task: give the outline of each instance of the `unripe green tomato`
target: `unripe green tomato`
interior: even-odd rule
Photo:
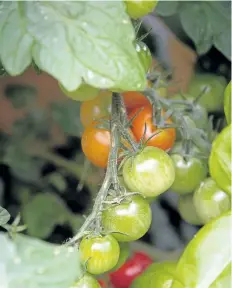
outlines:
[[[144,273],[143,273],[135,279],[130,287],[131,288],[169,288],[173,287],[178,288],[184,288],[178,281],[174,281],[176,280],[176,272],[175,274],[177,262],[162,262],[160,263],[155,263],[151,265],[146,269]]]
[[[148,230],[151,224],[151,209],[149,204],[142,196],[136,195],[132,195],[121,202],[120,204],[109,207],[102,212],[102,224],[106,232],[111,232],[114,237],[119,241],[123,242],[134,241],[142,237]]]
[[[231,108],[232,102],[231,97],[232,99],[231,88],[231,81],[230,81],[225,90],[224,95],[224,110],[227,122],[229,125],[231,122]]]
[[[164,192],[170,188],[174,181],[175,175],[175,171],[172,160],[166,152],[156,147],[146,147],[135,156],[131,157],[124,162],[123,170],[123,174],[124,180],[129,189],[134,192],[139,192],[145,197],[154,197]]]
[[[81,101],[86,101],[94,99],[100,92],[100,89],[97,88],[89,85],[87,84],[81,84],[81,86],[77,89],[73,91],[69,91],[64,88],[62,84],[59,83],[59,85],[63,93],[70,98],[74,100]]]
[[[219,216],[223,213],[229,210],[231,206],[231,200],[230,196],[219,188],[215,181],[211,178],[206,178],[200,185],[198,189],[194,192],[194,196],[193,199],[196,210],[199,217],[202,221],[205,224],[209,222],[213,219]]]
[[[70,287],[71,288],[101,288],[101,287],[97,280],[87,273],[85,275]]]
[[[125,0],[126,8],[127,12],[131,18],[136,19],[144,16],[152,12],[157,4],[157,0],[153,1],[137,0]]]
[[[101,274],[106,272],[112,269],[117,263],[119,258],[120,250],[119,245],[116,239],[110,235],[105,236],[101,236],[89,238],[83,238],[80,244],[79,250],[80,252],[80,259],[82,263],[86,265],[87,271],[92,274]]]
[[[116,265],[110,272],[116,271],[117,270],[126,262],[128,258],[130,253],[129,248],[129,244],[125,242],[121,242],[120,245],[120,254],[119,259]]]
[[[152,56],[150,51],[146,44],[140,41],[141,42],[136,42],[135,46],[137,53],[146,73],[148,72],[152,64]]]
[[[232,173],[231,150],[232,125],[232,124],[230,124],[220,132],[220,133],[214,141],[212,147],[209,159],[209,168],[211,177],[215,180],[218,186],[224,191],[230,195],[232,194],[232,181],[231,177]]]
[[[226,81],[224,77],[211,74],[197,74],[192,80],[189,86],[189,88],[188,93],[194,97],[194,98],[198,96],[206,87],[206,91],[199,100],[199,102],[198,102],[201,106],[205,107],[208,112],[212,112],[221,111],[223,110],[223,98],[224,92],[226,85]]]
[[[180,194],[187,194],[193,192],[207,175],[208,171],[207,167],[204,162],[199,159],[195,158],[186,159],[185,160],[183,156],[176,154],[172,154],[171,157],[173,164],[175,168],[175,179],[170,189],[174,192]]]
[[[183,220],[190,224],[195,225],[202,225],[203,223],[197,214],[196,209],[193,202],[193,194],[190,194],[186,195],[182,195],[179,197],[178,204],[178,210]]]

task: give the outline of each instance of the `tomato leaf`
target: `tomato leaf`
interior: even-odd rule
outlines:
[[[1,288],[26,288],[24,287],[32,288],[65,288],[70,287],[77,278],[81,276],[81,269],[79,259],[78,251],[74,248],[67,247],[50,244],[37,239],[22,235],[18,235],[17,234],[13,242],[5,233],[0,233],[0,245],[1,249],[0,266],[0,270]],[[64,274],[64,267],[67,267]]]
[[[211,176],[215,181],[221,189],[228,193],[230,196],[232,193],[232,188],[231,177],[232,173],[231,152],[231,146],[232,128],[232,124],[230,124],[230,125],[223,129],[221,132],[214,141],[213,143],[211,152],[209,160],[209,168]]]
[[[231,262],[232,258],[230,247],[231,244],[229,240],[230,239],[231,223],[232,218],[231,215],[231,211],[204,226],[196,235],[188,245],[183,254],[178,262],[175,273],[176,278],[181,280],[184,287],[198,287],[196,288],[210,287],[216,280]],[[174,285],[170,286],[173,288],[179,287]]]
[[[0,226],[4,225],[9,221],[10,217],[10,215],[8,211],[2,207],[0,205]]]
[[[0,57],[3,65],[9,74],[16,75],[22,73],[33,60],[38,67],[52,75],[69,91],[77,89],[83,80],[93,86],[104,88],[116,88],[124,90],[143,90],[146,85],[146,78],[144,68],[140,62],[134,46],[135,34],[132,24],[126,12],[123,1],[48,1],[16,1],[7,3],[2,2],[0,7],[1,11],[0,30]]]
[[[59,197],[54,194],[50,193],[41,193],[37,195],[29,202],[23,207],[22,215],[24,222],[27,226],[27,231],[29,235],[41,238],[45,238],[49,236],[54,228],[56,224],[64,224],[68,218],[69,212],[63,201]]]
[[[164,16],[162,17],[170,16],[178,12],[179,5],[179,1],[159,1],[156,8],[155,7],[155,12],[159,15]]]
[[[191,3],[192,2],[188,3],[182,4],[180,12],[180,18],[183,28],[188,35],[194,42],[196,46],[197,50],[199,54],[203,54],[207,52],[211,47],[213,44],[213,32],[211,28],[210,22],[208,20],[205,9],[206,9],[204,3],[199,2]]]

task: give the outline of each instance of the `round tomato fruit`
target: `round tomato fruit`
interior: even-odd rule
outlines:
[[[146,270],[153,262],[153,261],[149,256],[144,253],[140,252],[135,252],[133,256],[123,265],[122,264],[121,268],[114,272],[109,274],[110,280],[114,287],[121,288],[129,288],[133,280]]]
[[[186,195],[182,195],[179,197],[178,204],[178,210],[180,214],[182,219],[188,223],[194,225],[202,225],[203,223],[201,219],[199,217],[196,211],[196,209],[193,202],[193,194],[188,194]]]
[[[102,216],[102,223],[104,228],[106,232],[112,233],[113,236],[119,241],[126,242],[130,241],[134,241],[142,237],[148,230],[150,226],[151,222],[151,210],[150,206],[146,200],[141,196],[132,196],[125,199],[118,205],[114,205],[110,207],[103,211]]]
[[[174,192],[178,193],[179,194],[187,194],[193,192],[198,186],[201,182],[206,177],[208,172],[207,165],[205,165],[204,161],[194,157],[185,159],[184,157],[178,154],[172,154],[171,157],[173,164],[175,168],[175,179],[170,189]]]
[[[97,121],[93,121],[84,131],[82,135],[81,142],[83,152],[88,160],[92,162],[95,165],[102,168],[106,168],[110,150],[110,143],[111,139],[109,131],[105,129],[101,129],[96,127],[100,123]]]
[[[172,160],[166,152],[158,148],[154,147],[146,147],[136,155],[126,160],[123,166],[123,174],[124,180],[126,184],[130,191],[141,193],[144,197],[154,197],[164,192],[170,188],[174,181],[175,177],[175,171]]]
[[[118,262],[116,265],[110,272],[112,272],[117,270],[125,263],[129,256],[129,244],[126,242],[121,242],[120,245],[120,254]]]
[[[127,12],[131,18],[136,19],[144,16],[152,12],[157,4],[158,1],[156,0],[147,1],[141,0],[125,0],[126,8]]]
[[[97,88],[89,85],[85,83],[83,84],[77,89],[73,91],[69,91],[64,88],[62,84],[59,83],[59,85],[63,93],[67,96],[74,100],[81,101],[87,101],[93,99],[98,95],[100,90]]]
[[[83,276],[83,277],[79,279],[76,283],[71,286],[70,288],[101,288],[101,287],[98,282],[97,280],[87,273]]]
[[[80,119],[83,126],[85,127],[89,126],[92,122],[92,121],[109,116],[111,112],[112,92],[108,91],[101,91],[96,98],[93,99],[88,101],[82,102],[80,109]]]
[[[146,44],[140,41],[141,42],[136,42],[135,46],[137,53],[146,73],[148,72],[152,64],[152,56],[150,51]]]
[[[79,249],[80,253],[80,259],[82,263],[86,265],[87,271],[92,274],[101,274],[110,270],[117,264],[119,258],[120,250],[119,245],[116,239],[110,235],[105,236],[101,236],[89,238],[85,238],[81,241]]]
[[[197,213],[204,224],[208,223],[209,222],[213,219],[219,216],[223,213],[230,210],[231,204],[231,200],[230,196],[219,188],[215,181],[211,178],[207,178],[206,180],[201,183],[199,187],[194,193],[194,198],[193,196],[194,203]]]
[[[152,107],[151,105],[147,105],[139,113],[135,118],[132,123],[132,125],[131,129],[137,141],[140,141],[143,136],[145,131],[145,127],[146,127],[146,131],[144,139],[149,141],[145,144],[148,146],[152,146],[157,147],[161,149],[166,150],[171,149],[175,141],[176,135],[176,130],[173,128],[158,129],[152,122]],[[130,119],[137,113],[140,108],[136,108],[130,113],[129,117]],[[165,123],[170,124],[172,123],[171,119],[167,119]],[[153,135],[154,135],[150,140],[149,138]],[[159,134],[155,135],[154,134],[159,132]],[[162,114],[164,115],[164,111]]]

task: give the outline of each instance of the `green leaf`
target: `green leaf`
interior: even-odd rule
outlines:
[[[64,192],[67,187],[67,183],[64,177],[58,172],[52,172],[54,173],[50,173],[46,178],[46,180],[47,180],[49,184],[53,185],[55,188],[59,190],[59,192]]]
[[[175,273],[176,278],[181,280],[183,287],[199,288],[208,287],[218,278],[226,267],[231,263],[232,259],[230,238],[231,228],[231,211],[204,226],[189,243],[183,254],[178,262]],[[174,284],[170,288],[176,288],[180,286]]]
[[[209,159],[209,168],[211,176],[215,181],[220,188],[224,191],[230,195],[232,195],[232,181],[231,177],[232,173],[231,152],[231,146],[232,128],[232,124],[230,124],[230,125],[223,129],[214,141],[212,147],[211,153]]]
[[[34,236],[40,238],[45,238],[49,236],[57,224],[64,224],[67,220],[69,216],[69,211],[64,203],[59,197],[54,194],[50,193],[41,193],[36,195],[32,200],[23,207],[22,215],[23,219],[27,226],[27,231],[29,235]]]
[[[217,36],[215,36],[214,43],[215,47],[221,52],[231,61],[231,44],[230,40],[231,34],[231,27],[229,26],[222,32]]]
[[[51,106],[52,117],[55,122],[62,128],[64,132],[73,136],[81,137],[82,127],[80,119],[80,102],[72,100],[66,100],[68,101],[57,103],[53,103]]]
[[[27,86],[19,84],[14,84],[10,85],[10,84],[6,86],[5,90],[5,94],[7,98],[11,101],[12,105],[16,108],[21,108],[30,104],[35,100],[36,96],[36,90],[34,87],[30,86],[27,85]]]
[[[0,271],[1,287],[6,288],[42,288],[68,288],[82,275],[78,252],[75,248],[54,245],[37,239],[22,235],[17,235],[13,242],[5,233],[0,233],[0,245],[1,249],[0,266]]]
[[[0,29],[2,23],[2,27],[0,35],[0,57],[3,65],[9,74],[13,75],[13,76],[21,74],[31,63],[32,59],[31,51],[33,43],[33,37],[27,33],[27,29],[26,22],[22,15],[20,7],[22,5],[18,1],[10,2],[8,5],[3,2],[0,7],[1,11],[4,19],[7,15],[7,19],[2,20],[0,24]]]
[[[159,1],[156,8],[155,7],[155,12],[159,15],[165,17],[170,16],[178,12],[179,2],[180,1],[166,1],[162,0],[164,1]]]
[[[196,46],[197,50],[199,54],[204,54],[210,49],[213,44],[213,32],[208,17],[207,19],[206,7],[203,2],[187,2],[181,5],[180,16],[181,23],[184,30],[187,34],[194,42]]]
[[[10,215],[8,211],[2,207],[0,205],[0,226],[7,224],[7,223],[10,219]]]
[[[143,66],[140,62],[134,46],[135,35],[133,26],[125,10],[125,6],[123,1],[39,1],[19,1],[5,8],[0,40],[0,57],[3,64],[6,69],[12,76],[22,72],[30,63],[33,59],[37,66],[50,74],[60,82],[67,90],[71,91],[77,89],[83,80],[90,85],[102,88],[115,88],[123,90],[143,90],[146,86],[146,76]]]

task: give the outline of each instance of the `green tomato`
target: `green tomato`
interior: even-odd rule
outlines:
[[[231,235],[231,225],[232,217],[231,212],[227,212],[220,217],[215,219],[202,227],[190,242],[181,256],[176,267],[175,275],[182,285],[182,288],[189,287],[210,287],[221,274],[226,266],[231,262],[231,241],[229,240]],[[226,288],[230,286],[222,286]],[[172,288],[176,287],[174,284]]]
[[[141,42],[136,42],[135,48],[136,48],[137,53],[146,73],[148,72],[152,64],[152,56],[149,49],[146,44],[140,41]]]
[[[230,124],[230,125],[223,129],[216,139],[214,141],[212,147],[211,153],[209,159],[209,168],[211,177],[215,180],[218,186],[224,191],[231,195],[232,191],[232,183],[231,179],[232,169],[231,154],[231,150],[232,124]]]
[[[116,265],[110,272],[116,271],[117,270],[126,262],[128,258],[130,253],[129,248],[129,244],[125,242],[121,242],[120,245],[120,254],[119,259]]]
[[[124,180],[129,189],[134,192],[139,192],[145,197],[154,197],[168,190],[173,183],[175,178],[175,171],[172,160],[166,152],[156,147],[146,147],[135,156],[128,158],[125,163],[123,167],[123,174]]]
[[[155,263],[151,265],[146,269],[144,273],[143,273],[135,279],[130,287],[131,288],[169,288],[174,287],[175,284],[175,288],[185,288],[176,280],[175,279],[175,272],[177,263],[175,262],[162,262],[160,263]]]
[[[81,241],[79,249],[80,253],[80,259],[82,263],[86,265],[87,271],[92,274],[101,274],[110,270],[117,264],[119,257],[120,252],[120,248],[118,243],[116,239],[110,235],[105,236],[101,236],[89,238],[85,238]]]
[[[231,88],[231,81],[230,81],[225,90],[224,95],[224,110],[227,122],[229,125],[231,122],[231,108],[232,102],[231,97],[232,99]]]
[[[220,288],[231,287],[232,279],[232,273],[231,275],[232,267],[232,262],[229,262],[231,263],[227,265],[220,275],[210,286],[210,288]]]
[[[197,74],[190,83],[188,93],[194,97],[195,99],[206,87],[206,91],[202,97],[200,98],[198,103],[202,106],[205,107],[208,112],[212,112],[221,111],[223,110],[223,99],[224,91],[226,86],[226,82],[225,78],[221,76],[217,76],[210,74]]]
[[[69,288],[101,288],[101,287],[97,280],[87,273],[85,275],[74,284]]]
[[[189,195],[183,195],[179,197],[178,206],[178,210],[183,220],[190,224],[195,225],[202,225],[203,223],[197,214],[196,209],[193,202],[193,195],[191,194],[187,194]]]
[[[119,241],[126,242],[130,241],[134,241],[142,237],[148,230],[151,224],[151,209],[149,203],[141,196],[137,195],[124,199],[120,204],[109,207],[103,211],[102,216],[102,223],[104,228],[106,232],[108,231]]]
[[[124,3],[125,3],[127,12],[131,18],[136,19],[144,16],[152,12],[157,4],[158,1],[157,0],[153,1],[137,0],[125,0]]]
[[[100,89],[97,88],[89,85],[87,84],[82,84],[78,89],[73,91],[69,91],[64,88],[62,84],[59,83],[59,85],[63,93],[70,98],[74,100],[81,101],[86,101],[94,99],[100,92]]]
[[[215,181],[211,178],[207,178],[201,183],[199,187],[194,193],[193,201],[198,215],[202,222],[202,223],[206,224],[207,223],[213,219],[219,216],[223,213],[229,210],[231,206],[231,200],[230,196],[219,188]]]
[[[193,192],[207,175],[208,171],[207,167],[204,162],[199,159],[195,158],[186,159],[185,160],[183,156],[176,154],[172,154],[171,157],[173,164],[175,168],[175,179],[171,187],[171,190],[176,193],[181,194],[187,194]]]

